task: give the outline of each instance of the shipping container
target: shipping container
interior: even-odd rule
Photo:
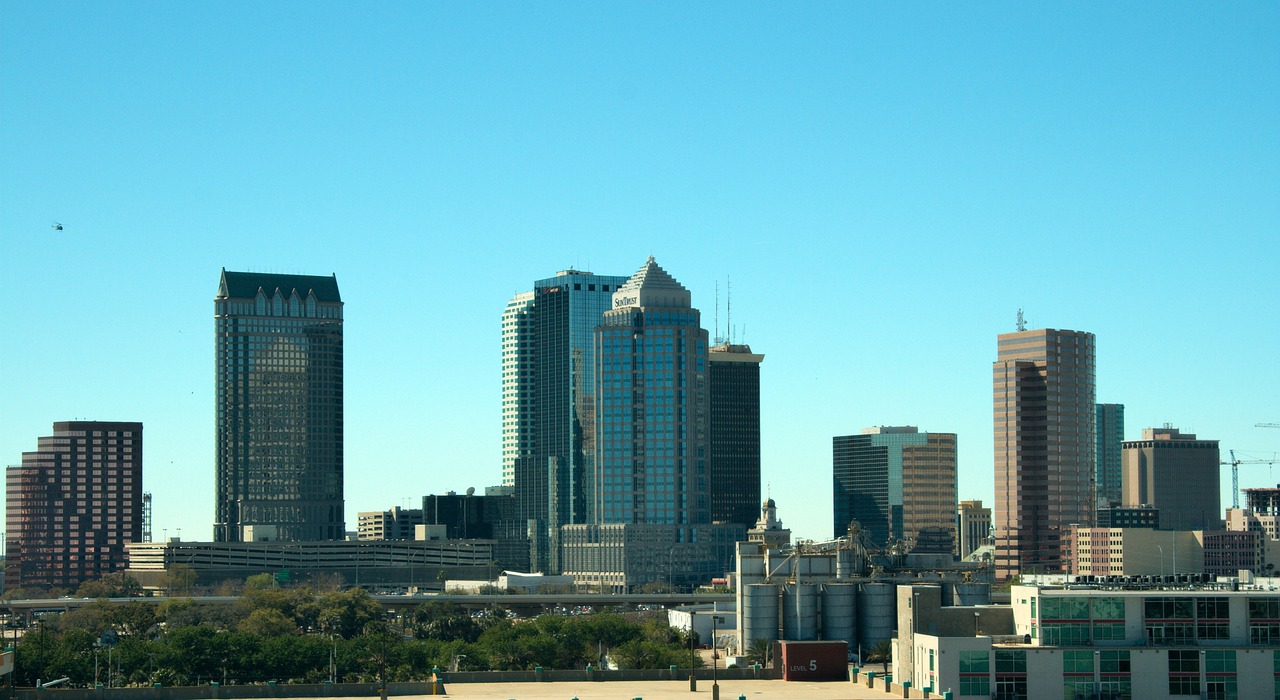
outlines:
[[[781,641],[781,658],[783,665],[783,679],[789,681],[841,681],[848,680],[848,645],[843,641]]]

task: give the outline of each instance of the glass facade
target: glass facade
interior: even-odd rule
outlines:
[[[951,553],[956,537],[955,513],[958,506],[956,484],[956,435],[947,433],[922,433],[913,428],[881,428],[858,435],[833,437],[833,536],[846,536],[851,522],[856,521],[874,546],[885,547],[900,540],[914,552]]]
[[[598,388],[595,496],[595,517],[600,524],[635,523],[687,525],[710,523],[707,359],[709,334],[701,328],[699,311],[691,307],[688,292],[650,259],[614,296],[613,306],[595,332]],[[691,530],[677,529],[677,537],[687,537]]]
[[[343,539],[345,535],[343,488],[343,359],[342,304],[334,277],[322,277],[228,272],[224,270],[215,302],[217,462],[214,540],[219,541],[254,539],[306,541]]]
[[[534,567],[544,571],[558,571],[558,530],[561,525],[589,523],[595,438],[594,330],[611,303],[612,293],[628,279],[623,276],[605,276],[570,269],[535,282],[533,293],[517,295],[504,314],[504,459],[510,456],[520,519],[539,521],[538,531],[546,533],[546,546],[537,548]]]
[[[1096,442],[1095,479],[1096,507],[1100,509],[1122,502],[1122,443],[1124,439],[1124,404],[1095,404],[1095,438]]]
[[[723,344],[711,348],[707,357],[709,373],[711,518],[713,522],[733,523],[751,527],[759,514],[761,490],[760,425],[760,365],[764,355],[752,354],[749,346]]]

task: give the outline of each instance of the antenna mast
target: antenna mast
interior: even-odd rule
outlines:
[[[1023,309],[1019,308],[1017,312],[1016,330],[1020,332],[1026,330],[1026,323],[1023,312]]]
[[[712,345],[718,345],[720,342],[719,327],[719,322],[718,318],[719,314],[719,300],[718,281],[716,281],[715,286],[715,334],[712,340]]]
[[[733,332],[731,310],[731,279],[727,276],[726,281],[727,292],[726,307],[727,322],[726,320],[726,331],[729,337],[728,338],[727,343],[731,344],[733,340]]]

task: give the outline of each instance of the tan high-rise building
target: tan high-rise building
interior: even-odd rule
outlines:
[[[1222,528],[1222,512],[1220,494],[1220,454],[1218,441],[1197,439],[1195,434],[1183,433],[1169,425],[1163,428],[1143,429],[1142,440],[1122,442],[1122,499],[1126,506],[1150,505],[1159,510],[1160,528],[1170,530],[1217,530]]]
[[[1020,573],[1061,573],[1061,541],[1069,526],[1093,524],[1095,452],[1095,337],[1091,333],[1067,330],[1039,329],[998,335],[998,356],[994,366],[994,431],[996,575],[1001,581]]]
[[[967,557],[980,547],[987,544],[992,527],[992,512],[990,508],[984,507],[981,500],[966,500],[960,501],[957,511],[957,523],[958,539],[957,556],[962,559]]]

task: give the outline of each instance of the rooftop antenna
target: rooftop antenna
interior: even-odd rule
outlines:
[[[1026,330],[1026,323],[1023,312],[1023,309],[1019,308],[1017,313],[1016,330],[1020,332]]]
[[[727,294],[726,303],[726,313],[727,317],[726,326],[726,331],[729,337],[727,341],[728,344],[732,344],[733,340],[733,329],[731,319],[731,278],[727,276],[726,279]]]
[[[718,279],[715,284],[715,334],[713,338],[713,345],[720,345],[719,322],[718,318],[719,310],[719,302]]]

